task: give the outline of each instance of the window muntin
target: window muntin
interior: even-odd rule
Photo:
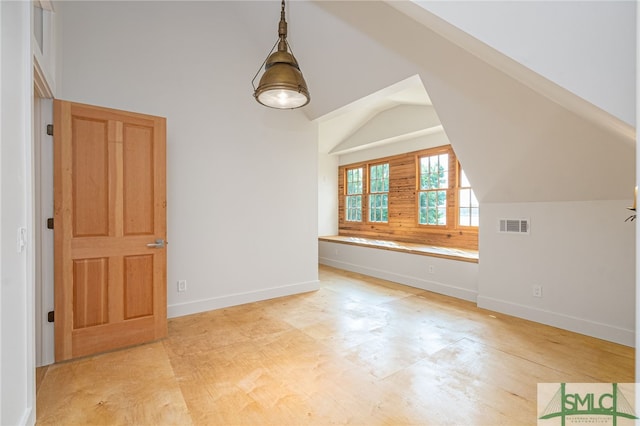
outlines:
[[[362,222],[362,205],[363,183],[363,167],[357,167],[359,168],[348,169],[346,175],[346,186],[345,213],[346,211],[345,217],[346,221],[357,222]]]
[[[389,172],[389,166],[388,162],[383,164],[373,165],[369,167],[369,206],[368,204],[369,218],[369,222],[388,222]]]
[[[449,183],[449,156],[447,152],[439,154],[426,156],[419,158],[419,182],[418,223],[424,225],[447,226],[447,191]]]
[[[458,222],[460,226],[469,227],[467,226],[478,227],[479,225],[479,203],[464,171],[460,167],[459,187],[458,191],[459,211]]]

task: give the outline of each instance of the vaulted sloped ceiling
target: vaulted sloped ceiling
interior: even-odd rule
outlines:
[[[394,77],[399,81],[409,75],[418,74],[423,83],[444,128],[481,202],[517,202],[607,200],[630,199],[635,180],[635,138],[634,133],[607,122],[607,114],[585,113],[593,110],[592,106],[583,106],[580,99],[558,88],[552,94],[526,82],[482,59],[477,54],[459,46],[383,2],[312,2],[318,13],[327,16],[338,27],[348,29],[350,36],[331,46],[332,52],[343,60],[337,62],[340,72],[328,75],[316,72],[327,68],[311,58],[298,58],[307,69],[306,74],[315,87],[314,109],[307,112],[312,119],[364,96],[363,91],[386,87]],[[362,77],[358,83],[352,80],[359,72]],[[324,54],[321,48],[316,54],[321,58]],[[367,129],[352,134],[354,138]]]
[[[442,131],[442,127],[436,112],[432,106],[418,105],[398,105],[381,112],[358,128],[355,132],[337,145],[328,153],[333,154],[341,154],[357,150],[414,138],[435,132]]]

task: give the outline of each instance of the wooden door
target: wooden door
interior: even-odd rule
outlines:
[[[167,336],[166,306],[166,250],[162,242],[166,239],[165,124],[164,118],[56,100],[54,104],[54,225],[55,359],[60,361],[150,341]]]

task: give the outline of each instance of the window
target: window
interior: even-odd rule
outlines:
[[[388,203],[389,181],[389,163],[374,165],[370,166],[369,171],[369,222],[388,222]]]
[[[459,184],[459,193],[458,197],[459,203],[459,213],[458,222],[460,226],[471,226],[475,227],[479,226],[479,204],[469,182],[467,177],[461,167],[460,169]]]
[[[346,194],[346,220],[358,222],[362,221],[362,204],[363,182],[363,167],[358,167],[360,168],[348,169],[346,175],[346,183],[347,189]]]
[[[478,202],[451,146],[447,145],[339,166],[338,193],[338,227],[339,235],[474,250],[478,250],[478,235],[479,207]]]
[[[442,226],[447,225],[447,191],[449,183],[449,157],[447,153],[420,157],[419,162],[419,224]]]

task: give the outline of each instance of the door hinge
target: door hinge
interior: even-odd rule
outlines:
[[[54,311],[49,311],[47,314],[47,320],[49,323],[53,323],[54,321]]]
[[[46,131],[47,135],[52,136],[53,136],[54,128],[53,124],[48,124],[46,127]]]
[[[46,223],[47,227],[47,229],[51,229],[50,230],[54,229],[54,218],[48,218]]]

